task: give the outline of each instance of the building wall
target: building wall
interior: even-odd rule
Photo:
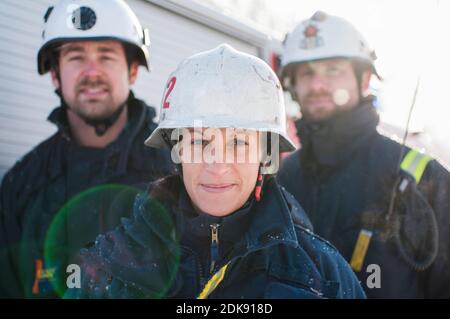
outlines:
[[[32,148],[55,132],[55,127],[45,120],[54,107],[58,106],[59,101],[54,92],[49,75],[39,76],[37,72],[36,57],[40,44],[44,13],[49,6],[55,4],[56,0],[0,0],[0,179],[13,164]],[[253,32],[242,32],[243,36],[239,36],[235,26],[229,30],[222,25],[233,26],[233,21],[229,21],[223,16],[218,19],[223,21],[214,25],[204,12],[197,14],[199,6],[187,1],[168,0],[164,1],[127,0],[136,13],[144,26],[150,29],[150,51],[152,72],[148,73],[145,68],[140,68],[138,80],[133,89],[136,96],[159,108],[162,92],[168,76],[182,59],[197,52],[212,48],[223,42],[229,43],[237,49],[256,55],[261,55],[261,48],[249,41]],[[181,13],[174,9],[178,3],[178,8],[183,8],[185,12]],[[258,39],[265,38],[258,35]]]

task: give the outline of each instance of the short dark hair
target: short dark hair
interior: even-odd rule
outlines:
[[[354,59],[353,58],[352,63],[353,69],[357,82],[359,93],[360,96],[362,94],[361,90],[362,82],[362,77],[364,73],[368,71],[372,73],[373,73],[373,68],[371,64],[365,61]]]
[[[47,49],[49,53],[49,65],[51,70],[55,70],[58,74],[59,70],[59,64],[60,52],[59,47],[64,43],[59,42],[52,45]],[[128,68],[130,71],[131,65],[135,62],[139,62],[139,53],[137,48],[133,45],[121,42],[123,48]]]
[[[139,63],[139,49],[135,46],[127,43],[121,42],[124,49],[126,61],[128,66],[129,71],[130,69],[132,64],[136,62]]]
[[[49,68],[51,70],[55,70],[58,74],[59,70],[59,60],[60,52],[59,47],[60,47],[62,43],[55,43],[46,49],[48,53],[49,59],[48,58]]]

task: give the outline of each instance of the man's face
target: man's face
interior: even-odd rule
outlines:
[[[351,61],[344,59],[330,59],[321,61],[303,63],[298,65],[294,73],[295,81],[295,91],[304,118],[312,122],[318,122],[326,120],[341,112],[356,107],[359,102],[360,95],[358,91],[358,85]],[[364,75],[363,88],[368,86],[370,76]]]
[[[109,118],[127,99],[130,87],[136,81],[138,65],[134,63],[128,68],[125,52],[122,44],[117,41],[77,41],[64,44],[59,48],[59,80],[54,69],[52,73],[52,79],[55,87],[60,89],[65,100],[71,110],[85,120],[103,120]]]

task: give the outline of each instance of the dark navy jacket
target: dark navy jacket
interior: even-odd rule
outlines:
[[[3,177],[0,192],[0,296],[21,298],[54,296],[54,288],[49,282],[56,268],[65,275],[65,261],[57,260],[63,251],[70,255],[94,240],[98,234],[114,228],[119,224],[120,217],[127,216],[138,191],[128,185],[145,184],[169,173],[172,168],[170,153],[144,146],[144,141],[157,125],[153,121],[155,110],[134,97],[132,92],[127,102],[129,118],[127,125],[116,140],[104,148],[100,149],[79,146],[71,140],[65,109],[61,106],[51,113],[49,120],[58,126],[58,131],[27,154]],[[44,256],[44,243],[47,239],[47,257]],[[50,224],[59,231],[49,233]],[[54,265],[48,265],[49,258]],[[67,233],[61,233],[63,227]]]
[[[416,254],[426,254],[429,248],[427,244],[434,231],[430,229],[423,210],[419,205],[424,198],[431,206],[439,227],[438,232],[439,248],[437,257],[431,266],[422,271],[414,269],[401,257],[393,235],[394,221],[384,224],[394,183],[398,175],[397,171],[401,150],[401,145],[379,134],[376,130],[379,118],[371,104],[363,104],[352,111],[345,113],[331,121],[320,125],[311,125],[300,120],[298,130],[303,147],[289,156],[282,164],[278,177],[279,181],[301,204],[312,221],[315,232],[332,242],[350,263],[360,229],[371,228],[374,232],[362,269],[356,273],[369,298],[450,298],[450,175],[435,159],[428,164],[416,191],[411,192],[411,196],[401,198],[408,210],[402,210],[396,206],[396,218],[402,219],[402,234],[416,250]],[[367,267],[372,264],[380,266],[381,274],[381,288],[370,288],[365,284],[373,271],[367,271]]]
[[[136,200],[133,220],[123,220],[121,227],[97,239],[96,245],[82,253],[82,289],[70,289],[65,296],[80,298],[139,298],[154,297],[177,298],[197,298],[215,273],[224,266],[228,265],[221,281],[208,297],[213,298],[365,298],[362,288],[347,263],[330,243],[313,234],[308,228],[308,222],[298,203],[271,179],[265,186],[261,202],[251,200],[235,213],[221,218],[193,213],[183,186],[175,209],[151,199]],[[210,267],[213,255],[209,222],[219,224],[219,253],[214,268]],[[297,222],[293,222],[293,214]]]

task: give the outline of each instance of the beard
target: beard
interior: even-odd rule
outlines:
[[[359,101],[350,99],[350,96],[346,96],[343,98],[336,94],[334,95],[328,92],[322,92],[316,93],[309,94],[302,98],[299,103],[301,108],[302,117],[307,121],[313,123],[317,123],[326,121],[336,116],[341,113],[349,110],[355,106],[359,103]]]
[[[112,106],[113,100],[111,98],[100,101],[94,99],[90,99],[85,101],[76,101],[70,105],[70,109],[82,119],[86,122],[90,124],[99,124],[105,121],[110,118],[121,105],[121,103],[115,107]]]
[[[337,110],[337,106],[334,102],[331,94],[323,93],[318,94],[309,94],[303,98],[299,101],[302,117],[306,120],[310,122],[321,122],[327,120],[336,114]],[[325,101],[323,104],[316,101],[321,100]]]
[[[110,119],[122,107],[126,100],[118,102],[114,102],[111,86],[107,82],[100,80],[93,80],[86,78],[81,81],[75,88],[76,95],[72,101],[66,101],[67,105],[69,105],[70,110],[76,114],[87,123],[93,125],[101,124]],[[98,94],[86,94],[87,90],[101,92]]]

